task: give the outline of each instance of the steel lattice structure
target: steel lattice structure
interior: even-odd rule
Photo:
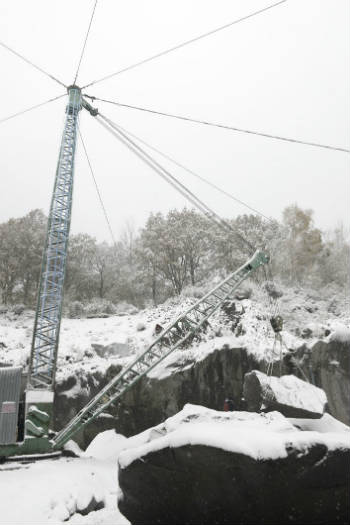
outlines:
[[[74,164],[77,134],[78,115],[82,105],[81,90],[76,86],[70,86],[68,90],[69,98],[66,110],[66,118],[62,138],[49,216],[45,248],[43,256],[39,290],[31,352],[28,382],[29,389],[53,389],[55,377],[60,325],[67,252],[71,215],[74,172]]]
[[[68,424],[64,429],[57,434],[53,440],[54,448],[61,448],[77,432],[93,420],[117,400],[138,381],[174,351],[191,343],[192,339],[205,327],[209,318],[222,306],[224,302],[232,298],[235,290],[250,274],[269,262],[269,258],[265,253],[257,250],[253,257],[182,314],[157,337],[149,347],[105,386]]]

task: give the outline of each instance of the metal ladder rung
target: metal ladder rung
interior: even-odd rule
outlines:
[[[138,371],[137,373],[137,371],[133,369],[130,369],[126,371],[125,374],[126,375],[130,374],[135,377],[139,376],[140,375]]]
[[[210,305],[212,307],[218,306],[217,305],[212,303],[206,299],[205,300],[203,303],[205,304],[206,303]]]
[[[198,328],[199,327],[201,326],[200,323],[198,323],[194,321],[189,318],[187,318],[190,324],[191,324]]]
[[[151,356],[156,358],[158,359],[162,356],[158,354],[153,351],[149,350],[146,355],[151,355]]]
[[[195,309],[194,307],[194,310],[202,315],[205,315],[205,311],[202,310],[196,307]]]
[[[225,299],[226,295],[224,296],[217,295],[217,293],[215,293],[211,294],[211,295],[217,298],[218,299],[220,300],[218,301],[223,301]]]

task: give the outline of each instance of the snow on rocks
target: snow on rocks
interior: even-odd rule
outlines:
[[[247,455],[255,459],[273,459],[287,456],[289,445],[302,449],[313,443],[321,443],[332,449],[338,447],[350,448],[349,428],[329,416],[328,421],[328,435],[324,432],[299,432],[293,424],[279,412],[257,413],[240,411],[228,412],[217,411],[196,405],[187,404],[179,413],[169,418],[163,423],[129,439],[128,447],[119,454],[119,464],[121,468],[125,468],[135,461],[154,451],[167,447],[174,448],[186,445],[195,445],[214,446],[232,452],[236,452]],[[158,439],[153,438],[158,435]]]
[[[121,451],[127,447],[128,440],[124,435],[118,434],[112,429],[99,433],[92,441],[89,445],[84,453],[83,452],[84,457],[92,457],[97,459],[102,460],[116,461]]]
[[[321,417],[324,413],[327,402],[327,396],[323,390],[292,375],[287,375],[280,377],[269,376],[257,370],[253,371],[245,375],[243,388],[244,396],[250,409],[258,411],[264,406],[264,410],[277,410],[289,417],[303,417],[314,418]]]
[[[106,345],[98,344],[93,342],[91,345],[96,354],[100,357],[108,358],[112,356],[116,356],[120,357],[130,355],[132,352],[132,350],[127,343],[113,343]]]
[[[317,419],[290,418],[287,419],[297,428],[307,431],[316,431],[321,433],[342,432],[347,432],[349,436],[349,445],[350,443],[350,427],[339,421],[329,414],[325,413],[321,418]]]
[[[350,343],[350,328],[339,323],[340,324],[338,324],[334,326],[334,330],[329,336],[329,340],[332,341],[336,341],[342,343]]]
[[[95,370],[104,373],[111,363],[127,362],[145,349],[154,338],[154,329],[157,323],[165,327],[198,300],[194,297],[183,296],[169,299],[159,306],[138,311],[134,308],[117,308],[117,314],[107,318],[79,319],[62,319],[57,369],[57,382],[63,380],[78,368],[88,373]],[[227,343],[232,347],[244,346],[260,360],[271,356],[273,341],[273,333],[269,324],[267,302],[266,296],[250,282],[253,291],[251,299],[240,299],[237,303],[243,311],[236,326],[225,312],[219,310],[210,320],[210,325],[207,330],[189,350],[189,360],[199,358]],[[327,311],[327,299],[320,295],[316,296],[309,291],[284,289],[280,305],[282,315],[286,318],[284,336],[287,346],[293,349],[299,347],[305,342],[310,348],[317,339],[325,337],[336,330],[339,335],[342,330],[350,329],[350,322],[346,314],[346,306],[342,298],[337,299],[344,313],[343,317]],[[1,363],[5,364],[25,367],[29,356],[34,318],[33,312],[26,310],[19,316],[7,310],[0,314]],[[163,372],[170,363],[170,370],[175,357],[170,356],[164,366]],[[184,350],[176,355],[182,359]],[[340,337],[346,337],[345,332]],[[277,355],[271,357],[278,359]]]
[[[187,404],[183,410],[163,423],[135,437],[140,441],[119,455],[119,479],[122,495],[119,499],[119,507],[129,520],[138,524],[165,523],[171,525],[179,523],[196,524],[227,523],[277,523],[310,524],[347,523],[349,482],[348,477],[349,455],[350,450],[349,427],[340,427],[335,420],[327,419],[323,429],[302,430],[277,412],[262,414],[242,412],[222,412]]]

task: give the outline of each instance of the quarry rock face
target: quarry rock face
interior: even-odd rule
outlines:
[[[316,384],[321,385],[327,394],[329,410],[331,414],[336,415],[337,418],[346,424],[350,424],[350,343],[335,340],[331,340],[328,344],[323,341],[319,341],[313,346],[311,356],[311,369],[314,374]]]
[[[129,391],[122,397],[119,403],[115,405],[82,430],[75,438],[80,445],[85,447],[98,432],[113,428],[119,433],[130,436],[157,424],[180,410],[187,403],[201,404],[210,408],[222,410],[225,397],[233,399],[234,409],[243,410],[248,407],[243,397],[244,376],[253,370],[266,371],[266,363],[258,360],[244,348],[233,348],[225,344],[222,348],[214,351],[197,363],[186,358],[180,366],[169,368],[169,374],[161,377],[144,377]],[[328,400],[328,412],[345,424],[350,424],[349,400],[350,396],[349,343],[336,341],[319,341],[310,349],[304,346],[293,355],[311,383],[325,390]],[[55,400],[55,429],[60,430],[121,368],[112,365],[104,376],[98,373],[77,378],[73,376],[57,386]],[[298,367],[286,355],[282,365],[282,373],[300,375]],[[278,363],[275,369],[279,369]]]
[[[55,388],[54,411],[54,430],[61,430],[86,404],[89,400],[97,394],[113,377],[119,373],[122,367],[119,365],[111,365],[103,375],[98,371],[88,374],[79,371],[74,375],[69,376],[66,380],[56,384]],[[115,428],[115,420],[108,414],[103,413],[97,420],[76,435],[74,439],[80,445],[85,446],[100,432]]]
[[[109,412],[114,418],[103,415],[88,425],[74,438],[80,445],[85,447],[97,433],[108,429],[115,428],[117,432],[127,436],[131,436],[159,423],[159,422],[176,413],[188,402],[202,404],[211,408],[222,409],[226,397],[233,399],[235,409],[240,409],[246,407],[242,398],[242,389],[244,376],[246,372],[259,367],[259,364],[244,348],[233,348],[225,347],[210,354],[200,362],[195,362],[186,361],[182,366],[169,370],[169,374],[162,378],[144,376],[131,390],[127,391],[117,404],[110,407]],[[97,386],[97,375],[94,380],[88,379],[89,386],[79,391],[77,386],[74,396],[70,384],[68,389],[63,385],[59,385],[59,390],[55,398],[56,429],[62,428],[107,382],[107,377],[99,378],[99,386]],[[263,367],[265,363],[259,363]],[[110,381],[112,373],[108,378]]]
[[[349,485],[350,447],[348,431],[337,433],[337,444],[325,432],[300,432],[278,413],[274,413],[265,421],[258,421],[261,414],[231,413],[227,416],[214,411],[198,415],[192,406],[192,415],[186,406],[181,421],[173,421],[180,413],[149,433],[145,443],[134,449],[121,453],[119,460],[119,482],[122,493],[119,503],[120,510],[133,525],[160,524],[174,525],[221,524],[308,524],[347,524],[349,517]]]
[[[326,341],[318,341],[309,349],[305,347],[300,348],[296,353],[295,357],[310,381],[325,391],[328,401],[328,406],[327,411],[342,422],[348,425],[350,424],[350,342],[346,340],[340,340],[336,338]],[[289,371],[298,375],[298,370],[292,367],[287,366]]]

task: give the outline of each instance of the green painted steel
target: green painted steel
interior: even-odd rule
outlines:
[[[8,445],[0,445],[0,458],[4,458],[12,456],[35,455],[43,454],[53,452],[52,443],[48,438],[38,437],[27,437],[24,441]]]
[[[232,298],[234,291],[248,276],[261,266],[269,262],[269,257],[261,251],[256,251],[252,258],[182,314],[168,327],[160,334],[150,346],[117,376],[113,379],[69,422],[67,426],[54,437],[53,442],[54,449],[60,448],[77,432],[93,420],[134,385],[139,380],[176,349],[181,348],[190,343],[193,338],[205,325],[210,316],[227,300]]]

